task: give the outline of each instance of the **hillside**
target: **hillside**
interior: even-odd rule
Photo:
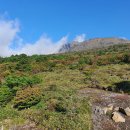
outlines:
[[[130,91],[130,44],[123,44],[127,42],[123,39],[122,44],[116,38],[113,46],[113,43],[108,43],[112,45],[104,48],[99,48],[101,47],[91,49],[77,52],[74,51],[66,53],[49,55],[38,55],[28,56],[24,54],[18,55],[13,55],[10,57],[0,58],[0,124],[1,128],[7,129],[24,130],[93,130],[91,129],[98,130],[99,127],[102,130],[119,130],[130,129],[129,122],[130,118],[123,114],[126,120],[124,123],[116,123],[111,119],[112,113],[108,112],[106,115],[104,114],[99,115],[94,113],[97,106],[102,108],[106,106],[112,104],[116,105],[113,107],[121,107],[123,110],[127,107],[129,107],[130,96],[129,98]],[[95,39],[90,42],[95,45],[97,39]],[[98,39],[98,46],[103,40]],[[103,43],[108,44],[105,38]],[[98,118],[98,122],[94,121]],[[110,125],[104,124],[108,122]],[[103,123],[103,120],[107,122]]]
[[[65,52],[80,51],[93,49],[107,47],[112,45],[123,44],[130,43],[130,41],[125,39],[117,38],[94,38],[96,39],[91,39],[80,43],[76,42],[69,43],[62,46],[59,51],[61,53]]]

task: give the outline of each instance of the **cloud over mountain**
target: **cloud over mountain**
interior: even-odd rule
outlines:
[[[86,37],[86,35],[84,34],[80,34],[82,35],[77,35],[74,40],[74,41],[78,42],[82,42],[85,41]]]
[[[22,40],[22,38],[18,36],[18,33],[20,30],[19,24],[17,20],[10,20],[0,19],[0,51],[0,56],[9,56],[13,54],[19,54],[24,53],[28,55],[39,54],[49,54],[56,53],[62,45],[67,43],[68,39],[67,36],[62,37],[59,41],[55,42],[52,41],[51,38],[50,38],[46,36],[41,36],[36,42],[32,43],[25,43],[23,38]]]
[[[20,32],[20,25],[18,21],[19,20],[9,20],[5,19],[2,17],[0,17],[0,56],[4,57],[7,56],[18,54],[20,54],[24,53],[28,55],[39,54],[50,54],[57,53],[62,46],[68,43],[68,36],[64,36],[59,40],[55,42],[49,37],[43,35],[37,40],[33,43],[28,43],[24,42],[24,39],[20,37],[18,33]],[[82,35],[77,35],[74,39],[74,41],[81,42],[85,40],[85,34],[80,34]]]
[[[35,43],[31,44],[28,43],[23,46],[23,47],[16,51],[14,52],[18,54],[24,53],[28,55],[39,54],[51,54],[55,53],[59,50],[62,45],[67,43],[67,36],[66,36],[62,38],[58,41],[56,42],[54,42],[48,37],[43,36],[39,38]]]

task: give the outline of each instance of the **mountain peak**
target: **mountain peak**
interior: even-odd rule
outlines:
[[[61,53],[73,51],[79,51],[92,49],[97,48],[101,48],[110,46],[118,44],[125,44],[130,43],[130,40],[129,40],[122,38],[111,37],[107,38],[96,38],[87,40],[83,42],[78,42],[74,41],[70,43],[68,43],[64,45],[60,48],[59,53]]]

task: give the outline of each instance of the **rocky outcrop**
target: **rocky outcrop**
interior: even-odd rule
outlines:
[[[82,94],[82,96],[90,97],[90,98],[92,102],[92,114],[93,126],[93,130],[130,130],[130,116],[127,115],[129,114],[126,114],[125,110],[128,110],[129,112],[128,106],[130,109],[129,103],[130,105],[130,95],[121,94],[117,93],[100,90],[98,89],[87,88],[85,89],[80,90],[80,94]],[[115,112],[119,113],[119,114],[122,118],[123,119],[119,121],[121,122],[117,122],[117,121],[113,119],[115,119]],[[113,110],[112,108],[113,105]],[[98,99],[100,100],[97,100]],[[124,111],[121,111],[122,110]],[[116,115],[117,117],[117,114]]]
[[[130,116],[130,108],[128,107],[125,109],[124,110],[126,115],[129,116]]]
[[[113,104],[109,104],[108,106],[101,109],[100,107],[99,111],[100,109],[99,113],[102,114],[108,114],[106,113],[111,112],[112,113],[111,118],[112,116],[113,121],[118,122],[125,122],[125,116],[130,116],[130,108],[129,107],[125,108],[119,107],[114,107],[114,105]]]
[[[130,108],[128,107],[124,109],[125,108],[119,107],[114,107],[114,105],[112,104],[110,104],[106,107],[102,108],[98,106],[96,106],[95,110],[95,114],[101,115],[105,114],[105,116],[108,112],[109,114],[107,115],[111,116],[112,120],[117,123],[118,122],[125,122],[125,116],[130,116]]]
[[[116,122],[125,122],[125,120],[124,116],[120,113],[116,111],[117,112],[113,112],[112,115],[112,119]]]

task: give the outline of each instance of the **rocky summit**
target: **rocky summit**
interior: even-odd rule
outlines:
[[[90,50],[91,49],[102,48],[114,45],[123,44],[125,44],[130,43],[130,40],[125,39],[121,38],[96,38],[88,40],[87,40],[83,42],[76,42],[76,41],[65,44],[59,49],[59,53],[67,52],[80,51]]]

